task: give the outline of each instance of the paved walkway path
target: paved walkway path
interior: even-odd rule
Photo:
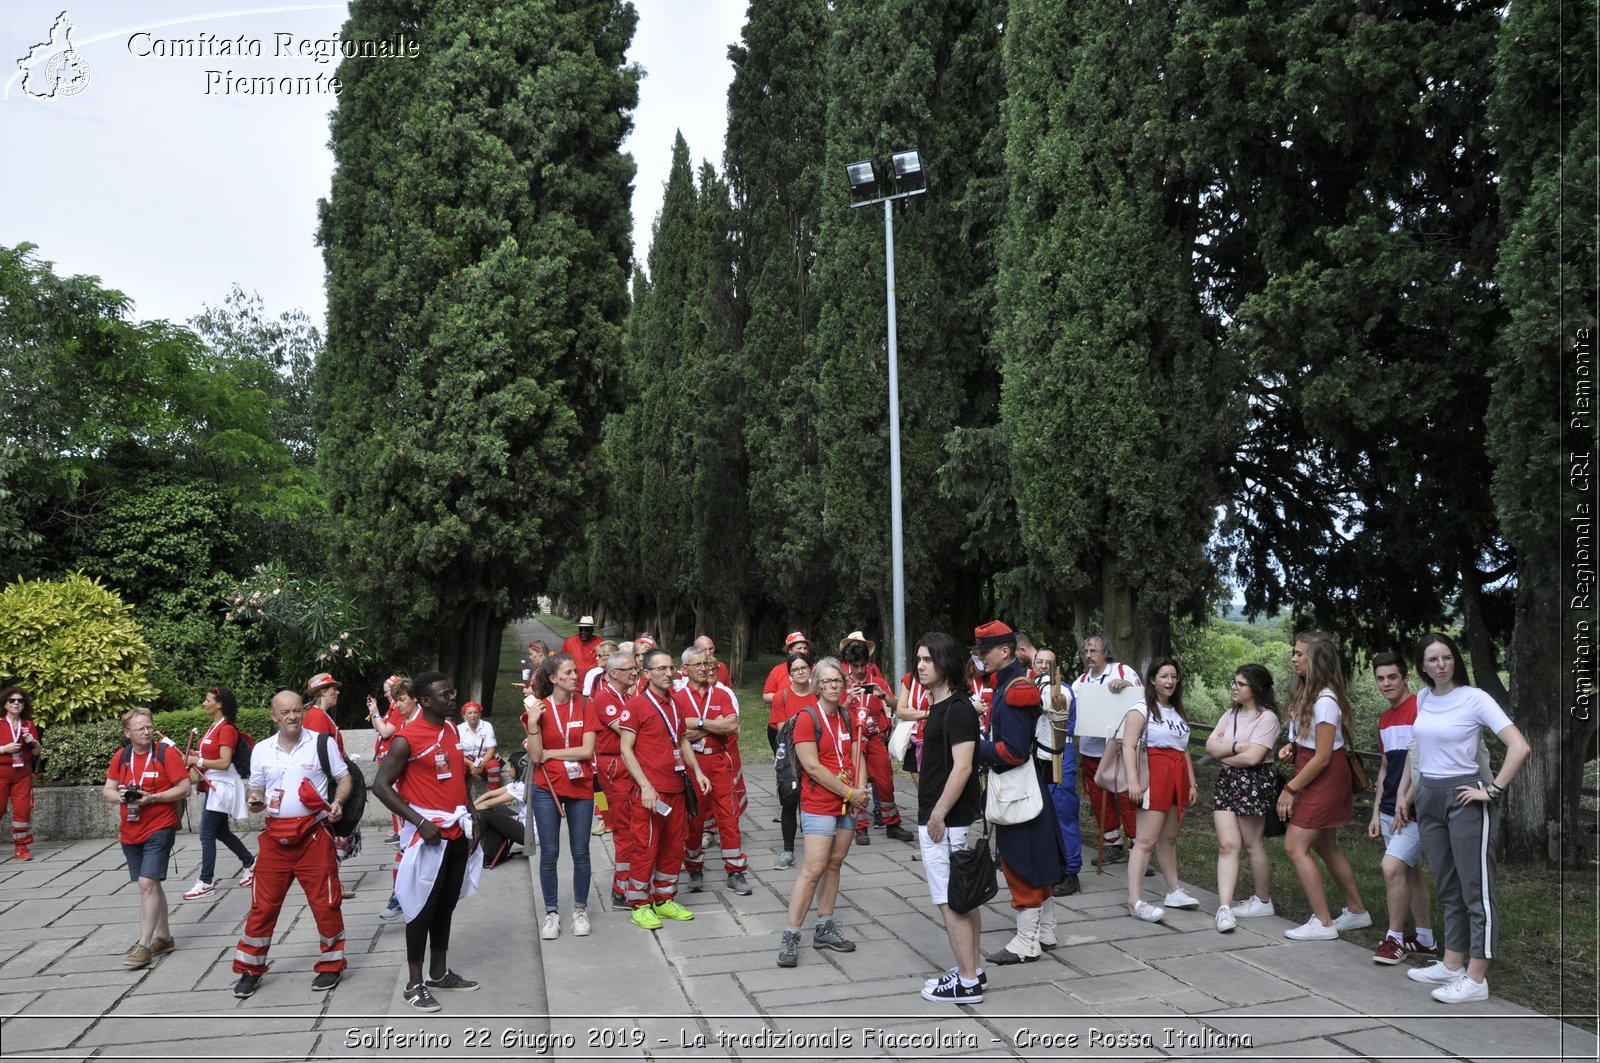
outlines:
[[[450,966],[485,983],[480,993],[441,995],[442,1013],[421,1017],[402,1004],[404,931],[376,921],[389,893],[391,852],[375,830],[347,870],[358,895],[344,904],[350,970],[332,993],[310,992],[318,936],[304,902],[293,889],[274,938],[271,971],[248,1002],[232,998],[231,956],[248,907],[248,891],[229,884],[199,902],[179,900],[199,864],[197,838],[182,833],[167,886],[178,949],[138,972],[119,965],[135,934],[137,898],[114,840],[39,843],[32,863],[0,862],[0,1054],[6,1058],[184,1060],[391,1058],[824,1060],[1315,1059],[1595,1060],[1595,1036],[1501,1000],[1453,1008],[1436,1004],[1402,970],[1371,964],[1372,931],[1325,943],[1288,943],[1286,919],[1246,920],[1229,936],[1213,929],[1215,896],[1191,885],[1202,910],[1170,913],[1163,925],[1136,923],[1124,913],[1122,872],[1083,875],[1084,892],[1057,903],[1061,947],[1038,963],[989,971],[987,999],[971,1009],[927,1003],[919,995],[921,981],[951,961],[911,845],[875,838],[848,856],[838,918],[860,947],[852,954],[813,951],[806,937],[797,969],[776,968],[775,954],[793,871],[772,870],[779,843],[769,766],[755,766],[745,827],[754,896],[732,895],[712,865],[705,894],[681,894],[697,918],[647,933],[608,908],[611,836],[594,845],[593,936],[570,936],[570,898],[562,897],[563,934],[554,942],[539,942],[532,861],[517,860],[484,875],[484,890],[456,911]],[[983,949],[996,950],[1010,937],[1012,920],[1004,891],[984,914]],[[562,855],[563,890],[570,889],[570,862]],[[224,851],[219,869],[236,870]]]

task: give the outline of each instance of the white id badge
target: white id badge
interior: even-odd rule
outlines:
[[[436,779],[443,780],[452,778],[447,756],[443,751],[435,752]]]
[[[563,763],[566,769],[567,777],[573,780],[580,780],[583,776],[582,763],[578,761],[566,760]]]

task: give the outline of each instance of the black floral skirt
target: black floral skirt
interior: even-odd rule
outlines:
[[[1217,778],[1214,794],[1214,810],[1228,812],[1241,816],[1266,816],[1269,807],[1275,804],[1278,795],[1275,767],[1270,761],[1248,768],[1223,766]]]

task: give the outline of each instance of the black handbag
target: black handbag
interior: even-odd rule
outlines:
[[[699,797],[694,779],[685,775],[684,805],[686,816],[686,821],[691,821],[697,816],[699,808]]]
[[[947,897],[948,906],[958,914],[964,914],[978,908],[996,896],[999,890],[996,862],[991,852],[987,833],[969,832],[966,848],[952,852],[950,858],[950,873]]]
[[[1272,793],[1265,817],[1264,837],[1280,837],[1286,834],[1288,824],[1278,814],[1278,800],[1288,781],[1288,777],[1281,768],[1273,767],[1270,772]]]

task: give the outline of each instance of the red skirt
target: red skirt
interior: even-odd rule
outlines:
[[[1190,779],[1186,754],[1180,750],[1150,747],[1148,751],[1149,769],[1149,788],[1144,809],[1164,812],[1176,809],[1181,823],[1183,812],[1187,804]]]
[[[1349,823],[1352,817],[1353,803],[1350,774],[1345,750],[1335,749],[1329,762],[1323,770],[1310,784],[1297,786],[1290,821],[1292,826],[1313,830],[1335,828]],[[1315,751],[1296,744],[1294,762],[1297,774],[1314,757]]]

